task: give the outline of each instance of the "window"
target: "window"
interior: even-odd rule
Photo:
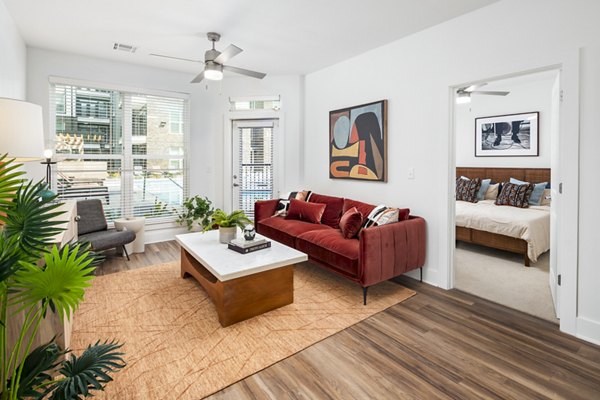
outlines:
[[[54,116],[54,130],[49,139],[53,142],[58,163],[55,172],[56,191],[62,199],[100,198],[103,202],[106,216],[109,221],[125,216],[146,216],[148,223],[174,221],[176,211],[188,193],[186,162],[188,101],[186,96],[154,95],[55,82],[51,84],[50,93]],[[173,129],[173,115],[177,116],[177,127],[179,135],[172,135],[165,127],[165,120],[171,121],[168,126]]]
[[[278,111],[281,106],[280,96],[257,96],[250,98],[230,98],[230,111],[244,111],[265,110],[269,110]]]
[[[170,133],[173,134],[182,134],[183,132],[183,125],[182,112],[179,110],[171,110],[169,116],[169,121]]]

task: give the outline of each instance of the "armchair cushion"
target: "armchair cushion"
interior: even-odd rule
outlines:
[[[104,231],[93,232],[82,235],[79,236],[79,241],[85,242],[89,242],[93,250],[99,251],[122,246],[130,243],[134,241],[136,237],[135,233],[131,231],[102,230]]]

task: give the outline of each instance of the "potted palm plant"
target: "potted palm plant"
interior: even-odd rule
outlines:
[[[242,210],[236,210],[229,214],[220,209],[216,209],[212,215],[210,225],[204,229],[205,231],[210,229],[216,224],[219,228],[219,239],[221,243],[227,243],[236,238],[237,236],[237,229],[238,227],[243,230],[246,225],[252,222]]]
[[[56,245],[50,245],[52,239],[61,229],[55,217],[62,214],[55,209],[61,204],[54,202],[56,196],[46,196],[47,186],[43,183],[26,182],[16,168],[20,166],[0,155],[0,400],[15,400],[28,398],[75,399],[92,396],[92,390],[102,390],[107,382],[112,381],[110,374],[124,367],[123,353],[119,351],[122,345],[114,342],[96,342],[76,357],[52,341],[32,349],[34,340],[47,313],[56,313],[62,319],[70,317],[83,299],[84,291],[94,277],[93,271],[102,258],[91,251],[88,244],[75,243],[59,249]],[[16,312],[23,316],[22,322],[16,323],[12,317]],[[17,332],[17,338],[8,337],[9,327],[11,332]]]

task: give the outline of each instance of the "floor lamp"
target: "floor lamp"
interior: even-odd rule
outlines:
[[[42,107],[38,105],[20,100],[4,98],[0,98],[0,154],[8,154],[9,158],[14,159],[19,163],[24,163],[42,160],[42,156],[44,148],[44,137],[43,128]]]

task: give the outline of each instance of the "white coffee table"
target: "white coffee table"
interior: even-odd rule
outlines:
[[[192,275],[206,291],[215,304],[220,324],[225,327],[292,303],[293,299],[293,265],[307,260],[307,255],[275,241],[271,241],[271,247],[247,254],[241,254],[227,248],[227,244],[219,243],[218,230],[202,233],[190,233],[175,236],[181,247],[181,278]],[[257,234],[257,238],[263,237]]]

